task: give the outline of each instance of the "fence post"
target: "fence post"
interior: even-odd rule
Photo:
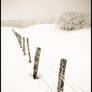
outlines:
[[[12,29],[13,32],[16,37],[16,31],[15,33],[14,29]]]
[[[16,30],[12,29],[13,32],[16,37],[18,38],[18,33],[14,31]]]
[[[29,59],[29,63],[31,63],[31,58],[29,45],[29,39],[27,37],[27,43],[28,53]]]
[[[20,34],[19,36],[19,40],[20,48],[22,48],[22,38]]]
[[[58,79],[58,83],[57,92],[64,92],[64,82],[65,76],[64,78],[65,74],[65,70],[67,61],[66,59],[61,59],[60,64],[59,72]]]
[[[16,32],[15,34],[18,40],[19,46],[20,44],[20,38],[19,40],[20,35]]]
[[[40,56],[41,48],[38,47],[35,54],[35,60],[33,70],[33,78],[35,79],[39,78],[37,76],[38,68],[39,60]]]
[[[23,51],[24,55],[26,55],[25,46],[25,37],[23,37]]]

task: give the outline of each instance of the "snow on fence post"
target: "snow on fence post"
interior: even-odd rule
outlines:
[[[27,43],[28,53],[29,59],[29,63],[31,63],[31,58],[29,45],[29,39],[27,37]]]
[[[25,46],[25,37],[23,37],[23,51],[24,55],[26,55]]]
[[[59,74],[58,79],[58,83],[57,92],[64,92],[64,82],[65,76],[64,78],[65,74],[65,70],[67,61],[66,59],[61,59],[60,63]]]
[[[38,68],[39,60],[40,56],[41,48],[38,47],[35,54],[35,60],[33,70],[33,78],[35,79],[39,78],[37,76]]]

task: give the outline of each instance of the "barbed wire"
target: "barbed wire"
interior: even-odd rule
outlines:
[[[51,91],[51,92],[55,92],[53,90],[45,79],[43,77],[41,78]]]
[[[76,91],[74,92],[77,92],[73,86],[75,85],[77,88],[78,89],[79,89],[84,92],[88,92],[86,91],[82,88],[74,83],[70,80],[69,79],[66,81],[65,82],[68,86],[74,90]],[[47,66],[48,66],[51,71],[53,71],[53,72],[58,78],[58,73],[55,71],[53,69],[51,66],[53,66],[56,71],[55,66],[52,64],[50,65],[48,64],[44,61]],[[43,77],[42,79],[51,90],[53,89],[50,87],[50,86],[44,79]],[[15,34],[15,30],[13,29],[12,30]],[[69,84],[71,83],[72,85]],[[69,81],[70,83],[68,83]],[[67,81],[68,81],[68,82],[67,83]],[[56,84],[56,83],[55,82],[55,84]],[[52,92],[53,92],[54,91],[52,91]]]
[[[71,88],[74,90],[76,90],[76,92],[77,92],[78,89],[80,89],[82,92],[88,92],[86,91],[80,87],[72,82],[72,81],[68,79],[67,81],[64,82]],[[48,64],[44,61],[46,65],[50,68],[50,70],[52,70],[53,72],[58,77],[58,73],[56,73],[56,71],[53,70],[53,68]],[[75,85],[77,88],[72,87]],[[70,85],[70,83],[73,85]],[[55,67],[54,67],[55,70]],[[69,83],[69,82],[71,82]],[[52,65],[52,64],[51,64]],[[76,89],[77,89],[77,90]]]

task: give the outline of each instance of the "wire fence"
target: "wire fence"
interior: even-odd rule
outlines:
[[[86,91],[82,88],[76,84],[74,83],[69,79],[65,80],[64,82],[68,87],[72,89],[73,92],[79,92],[80,89],[82,92],[88,92]],[[48,65],[48,63],[44,61],[43,64],[50,69],[53,73],[55,77],[58,77],[58,75],[57,71],[54,70],[57,70],[53,64],[50,64],[50,61]],[[42,77],[41,79],[47,86],[50,90],[50,92],[54,92],[53,88],[52,88],[48,82],[47,83],[48,79],[47,81],[46,79]],[[21,35],[16,32],[15,31],[13,28],[12,30],[15,35],[18,39],[19,42],[19,38],[18,37]],[[54,85],[52,86],[57,85],[57,80],[55,80],[53,84]],[[22,47],[22,46],[21,45],[21,47]],[[59,68],[58,69],[59,71]],[[57,89],[57,86],[56,87]]]

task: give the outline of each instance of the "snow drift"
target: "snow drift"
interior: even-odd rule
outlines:
[[[33,26],[23,29],[21,29],[15,28],[13,29],[24,37],[29,37],[30,43],[30,47],[32,60],[32,64],[28,63],[28,56],[23,56],[22,50],[19,47],[19,45],[16,38],[13,33],[10,27],[5,28],[5,27],[2,28],[1,35],[2,41],[1,39],[2,47],[1,45],[2,50],[1,70],[1,92],[57,92],[57,86],[59,69],[60,59],[62,58],[66,58],[67,60],[67,64],[66,68],[65,79],[64,92],[91,92],[90,87],[90,83],[91,79],[89,78],[91,77],[90,73],[91,59],[90,61],[91,56],[90,51],[91,53],[91,33],[90,28],[88,29],[84,29],[76,31],[68,32],[61,31],[61,30],[56,27],[56,25],[50,24]],[[33,80],[32,75],[33,71],[34,57],[36,49],[36,47],[40,47],[41,49],[41,55],[39,63],[39,68],[38,73],[39,79],[37,80]]]

